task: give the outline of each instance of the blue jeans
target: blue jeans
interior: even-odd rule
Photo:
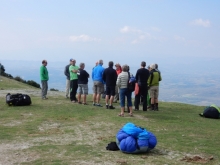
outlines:
[[[121,107],[125,107],[125,95],[127,98],[127,104],[130,108],[132,106],[131,95],[132,93],[127,91],[127,88],[121,88],[120,91],[120,105]]]

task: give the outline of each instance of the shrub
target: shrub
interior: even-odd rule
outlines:
[[[60,91],[57,89],[51,88],[50,91]]]
[[[32,80],[28,80],[27,83],[28,84],[35,87],[40,88],[40,84],[39,84]]]
[[[18,76],[14,77],[14,80],[24,83],[25,83],[27,82],[20,77],[21,76]]]

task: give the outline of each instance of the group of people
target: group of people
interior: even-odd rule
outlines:
[[[132,109],[132,93],[133,91],[128,88],[129,83],[135,83],[135,100],[134,102],[135,110],[139,110],[139,107],[142,102],[143,111],[147,111],[148,107],[152,110],[158,110],[159,81],[162,80],[160,71],[158,69],[158,64],[150,64],[146,69],[146,62],[142,61],[140,67],[137,71],[135,76],[130,74],[128,65],[115,64],[116,69],[113,68],[114,64],[113,61],[109,61],[108,68],[103,68],[103,60],[96,61],[96,66],[92,69],[93,91],[93,106],[103,107],[100,103],[101,95],[105,92],[105,104],[106,109],[116,109],[112,104],[120,100],[121,111],[119,116],[123,117],[125,110],[125,103],[127,99],[126,105],[130,116],[133,116]],[[70,98],[70,102],[81,104],[88,105],[86,99],[88,92],[88,78],[90,77],[89,73],[85,69],[85,64],[80,62],[79,68],[76,64],[76,60],[71,58],[69,64],[65,68],[64,73],[66,76],[66,98]],[[40,73],[42,86],[42,99],[47,99],[46,95],[47,95],[48,86],[47,82],[49,79],[47,68],[47,61],[43,59],[42,64],[40,69]],[[150,98],[150,104],[146,101]],[[78,89],[78,97],[76,95]]]

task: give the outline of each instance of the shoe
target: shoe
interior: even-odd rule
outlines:
[[[158,111],[159,111],[159,108],[157,107],[153,110]]]
[[[44,100],[45,100],[49,99],[46,97],[41,98]]]
[[[102,107],[104,106],[101,105],[96,103],[95,106]]]
[[[133,114],[131,113],[128,114],[130,115],[128,116],[133,117]]]
[[[93,106],[96,106],[95,102],[94,104],[93,102]]]
[[[78,102],[78,104],[82,104],[82,102]]]
[[[70,101],[73,103],[76,103],[76,101],[74,100]]]
[[[124,117],[124,114],[120,114],[122,113],[118,114],[118,116],[123,117]]]
[[[86,103],[81,103],[84,105],[89,105]]]
[[[108,107],[110,108],[108,109],[115,109],[115,106],[114,108],[112,105]]]
[[[67,100],[69,98],[67,94],[66,96]]]
[[[109,105],[106,105],[106,109],[109,109]]]

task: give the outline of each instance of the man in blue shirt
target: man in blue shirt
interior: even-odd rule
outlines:
[[[103,63],[103,60],[99,60],[99,62],[97,66],[93,68],[92,73],[92,78],[94,83],[93,86],[93,106],[97,106],[102,107],[102,105],[100,105],[100,97],[104,89],[104,82],[102,76],[104,71],[104,67],[102,67]]]

